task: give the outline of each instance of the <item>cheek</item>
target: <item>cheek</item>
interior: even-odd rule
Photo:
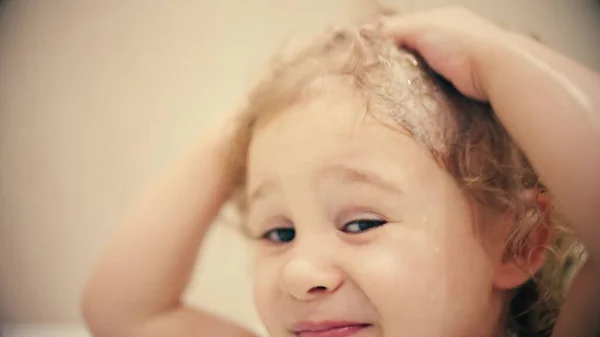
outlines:
[[[345,262],[349,275],[373,305],[379,314],[383,329],[389,336],[418,334],[423,337],[448,335],[460,335],[468,329],[469,322],[459,322],[461,317],[475,317],[485,303],[487,287],[491,282],[480,276],[487,273],[487,265],[477,257],[479,252],[475,241],[463,240],[454,244],[446,242],[446,238],[429,234],[427,231],[397,228],[386,232],[377,244],[354,252],[348,251],[347,256],[352,257]]]
[[[388,224],[375,242],[358,250],[348,248],[346,264],[351,277],[373,304],[379,314],[386,333],[393,335],[411,334],[418,330],[421,336],[434,336],[447,335],[450,330],[455,331],[454,335],[460,335],[469,329],[469,322],[461,322],[463,317],[476,317],[489,299],[492,281],[492,271],[491,264],[472,228],[468,204],[459,202],[452,205],[430,199],[429,206],[414,207],[418,212],[407,214],[403,222],[398,224]]]
[[[347,256],[353,256],[352,263],[348,262],[351,276],[376,307],[380,315],[393,317],[402,312],[414,311],[416,302],[429,302],[429,298],[434,299],[440,291],[440,271],[444,269],[444,259],[439,252],[433,248],[441,246],[435,237],[426,236],[421,232],[405,228],[394,228],[388,231],[379,239],[377,243],[363,248],[355,254],[349,252]],[[403,225],[393,225],[398,227]]]
[[[276,307],[275,302],[277,301],[278,287],[278,273],[277,262],[259,255],[255,256],[253,275],[253,292],[254,302],[259,315],[263,323],[267,329],[271,330],[273,326],[276,326],[279,320],[274,311]]]
[[[423,184],[419,196],[411,200],[412,204],[410,208],[417,211],[408,214],[406,223],[418,233],[416,241],[421,240],[420,246],[412,246],[415,255],[420,254],[425,258],[419,263],[430,263],[427,267],[414,265],[410,267],[416,274],[423,273],[423,278],[431,276],[432,280],[423,280],[423,283],[430,286],[432,290],[440,293],[432,293],[431,297],[441,301],[445,298],[452,299],[462,297],[472,297],[475,292],[478,296],[481,291],[490,291],[487,287],[492,284],[493,264],[486,250],[473,221],[475,214],[471,205],[468,200],[454,184],[448,175],[439,175],[436,180],[432,179],[430,184]]]

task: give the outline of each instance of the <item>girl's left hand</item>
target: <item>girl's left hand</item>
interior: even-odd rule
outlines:
[[[423,57],[430,67],[451,82],[460,92],[469,97],[480,100],[488,100],[484,79],[479,60],[485,55],[481,52],[491,44],[502,44],[509,43],[511,36],[508,32],[482,17],[459,7],[438,9],[432,11],[404,16],[397,16],[385,18],[382,22],[385,31],[394,36],[399,45],[415,51]]]

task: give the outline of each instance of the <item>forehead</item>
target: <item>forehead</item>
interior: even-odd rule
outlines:
[[[348,163],[354,167],[359,166],[365,167],[376,166],[383,163],[400,165],[407,169],[419,167],[425,162],[435,165],[428,152],[417,144],[411,136],[391,117],[368,112],[369,104],[361,97],[347,90],[333,90],[328,92],[280,113],[256,130],[250,146],[248,168],[248,188],[251,190],[266,179],[270,179],[274,176],[289,175],[299,171],[307,172],[316,171],[324,166]]]

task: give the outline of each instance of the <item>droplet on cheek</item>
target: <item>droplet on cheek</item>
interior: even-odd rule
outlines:
[[[436,253],[440,253],[440,248],[438,247],[434,247],[433,251]]]
[[[430,296],[430,301],[433,302],[436,300],[436,296],[433,292]]]

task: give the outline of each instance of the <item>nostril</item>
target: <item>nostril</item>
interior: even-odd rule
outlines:
[[[319,293],[327,291],[327,288],[324,286],[315,286],[309,290],[309,293]]]

